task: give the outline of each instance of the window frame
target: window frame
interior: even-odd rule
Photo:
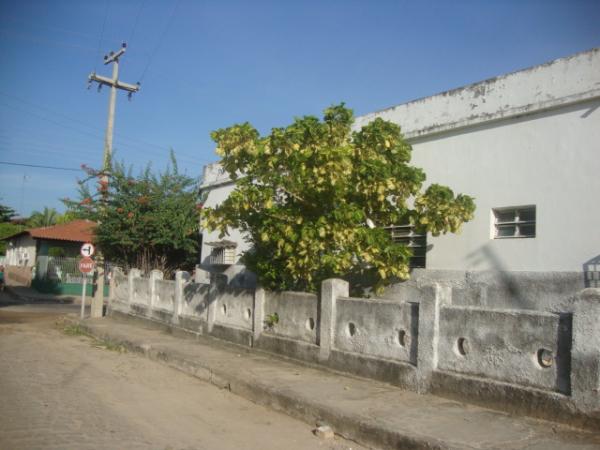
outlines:
[[[527,239],[536,238],[538,233],[537,216],[537,209],[536,205],[523,205],[521,206],[515,206],[492,208],[491,213],[492,218],[491,237],[493,239]],[[514,227],[514,235],[499,236],[499,230],[504,227],[510,227]],[[512,217],[514,220],[505,221],[507,220],[499,221],[499,214],[505,214],[508,212],[513,212]],[[533,234],[524,234],[520,231],[522,226],[530,226],[533,225],[534,229]],[[524,215],[523,212],[533,212],[533,219],[525,220],[521,220],[521,216]]]
[[[408,224],[404,224],[402,225],[394,225],[383,228],[390,233],[390,237],[393,243],[405,245],[413,251],[413,256],[411,256],[409,263],[409,268],[426,268],[427,258],[427,233],[416,233],[414,225]],[[401,236],[396,236],[393,234],[401,229],[409,232]],[[415,251],[422,249],[422,254]],[[422,265],[415,262],[417,261],[422,261]]]

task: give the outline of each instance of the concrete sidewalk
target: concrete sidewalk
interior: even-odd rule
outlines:
[[[420,449],[600,449],[600,434],[583,431],[550,422],[515,416],[430,395],[419,395],[384,384],[311,367],[205,336],[190,337],[190,333],[173,335],[165,327],[138,319],[119,317],[85,320],[80,323],[91,335],[120,345],[206,381],[260,404],[265,405],[311,424],[323,421],[331,426],[337,434],[365,445],[379,448]]]

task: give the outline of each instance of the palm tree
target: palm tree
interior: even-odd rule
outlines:
[[[60,216],[58,212],[54,208],[50,208],[44,207],[44,210],[41,212],[37,211],[33,211],[28,221],[28,226],[33,228],[40,227],[44,227],[51,226],[56,224]]]

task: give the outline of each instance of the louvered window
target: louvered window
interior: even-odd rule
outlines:
[[[426,258],[427,236],[426,234],[422,234],[415,232],[413,225],[401,225],[388,228],[393,242],[403,244],[410,248],[413,253],[409,263],[411,268],[426,268]]]
[[[536,235],[536,206],[523,206],[519,207],[497,208],[493,209],[494,226],[493,235],[493,239],[516,238],[534,238]]]

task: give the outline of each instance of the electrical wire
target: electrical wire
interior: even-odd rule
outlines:
[[[100,36],[98,44],[97,55],[100,58],[102,58],[101,46],[104,33],[107,21],[109,10],[109,0],[106,0],[105,13]],[[97,71],[97,61],[95,58],[94,73]]]
[[[6,165],[17,166],[36,168],[50,169],[54,170],[73,171],[81,171],[81,169],[69,168],[55,166],[35,165],[33,164],[17,163],[2,161],[0,161],[0,164]]]
[[[153,60],[169,30],[173,20],[174,15],[180,4],[182,0],[178,0],[171,12],[170,16],[161,36],[156,45],[148,60],[148,62],[143,71],[139,79],[140,84],[145,76]]]
[[[140,4],[140,8],[138,10],[134,24],[128,41],[127,42],[129,46],[133,42],[133,38],[139,22],[140,17],[146,3],[146,0],[142,0]]]
[[[87,130],[83,130],[72,125],[66,124],[24,108],[21,106],[17,106],[6,103],[0,102],[0,106],[4,106],[21,111],[64,128],[74,131],[88,137],[98,140],[104,140],[104,136],[101,132],[95,133]],[[132,141],[136,140],[140,142],[121,143],[120,147],[138,152],[141,150],[146,154],[162,157],[166,157],[170,149],[166,147],[162,147],[157,145],[132,138],[126,138],[127,140]],[[178,158],[179,161],[194,164],[200,161],[209,161],[205,158],[193,157],[188,157],[180,155]],[[61,113],[56,112],[52,114],[61,115],[69,120],[80,123],[95,130],[99,130],[94,126],[73,118],[68,117]],[[158,148],[161,152],[149,149],[145,146],[150,146]],[[50,108],[41,107],[51,112]],[[31,102],[24,101],[24,103],[29,103],[33,105]],[[15,96],[10,96],[15,98]]]
[[[70,121],[75,122],[90,128],[96,131],[102,131],[96,126],[88,123],[77,118],[72,117],[60,112],[42,105],[34,103],[14,95],[1,91],[0,90],[0,95],[11,98],[18,101],[39,109],[44,110],[54,115],[59,115]],[[130,144],[133,145],[138,145],[151,146],[164,151],[169,151],[168,147],[144,141],[140,139],[127,136],[119,132],[113,133],[121,139],[123,139],[134,142],[138,142],[140,144]]]

